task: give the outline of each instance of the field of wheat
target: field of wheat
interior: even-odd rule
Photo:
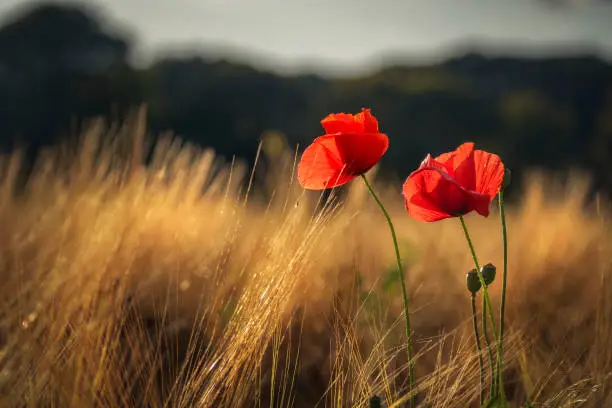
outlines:
[[[295,155],[263,148],[260,156],[273,155],[262,174],[250,173],[241,162],[221,163],[212,152],[180,144],[180,139],[161,138],[149,158],[143,118],[138,116],[117,127],[94,121],[83,132],[77,148],[54,147],[42,152],[26,181],[19,152],[0,160],[0,407],[367,407],[369,398],[377,394],[388,407],[403,406],[407,400],[407,366],[400,291],[395,278],[393,246],[382,215],[362,184],[353,182],[339,194],[323,195],[302,190],[294,180]],[[586,183],[578,176],[563,187],[552,177],[532,175],[508,208],[509,260],[505,387],[511,406],[579,407],[612,407],[612,350],[612,286],[608,275],[612,267],[609,211],[602,205],[584,206]],[[430,223],[415,222],[405,215],[399,187],[375,179],[375,170],[368,174],[390,211],[398,231],[409,294],[414,338],[419,407],[477,407],[479,395],[479,371],[471,320],[470,299],[464,280],[473,263],[457,220]],[[500,265],[502,256],[498,213],[493,211],[490,217],[466,216],[481,261]],[[496,309],[499,301],[500,281],[489,288]]]

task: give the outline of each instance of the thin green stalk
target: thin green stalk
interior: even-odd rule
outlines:
[[[486,304],[483,297],[482,309],[483,333],[487,349],[491,375],[490,391],[490,395],[493,396],[496,394],[496,390],[495,386],[496,382],[495,371],[495,361],[487,329],[487,322],[486,317],[487,309]]]
[[[505,392],[503,384],[503,341],[505,325],[504,324],[505,309],[506,303],[507,275],[507,234],[505,213],[503,195],[503,191],[498,192],[498,199],[501,223],[502,230],[503,252],[503,267],[502,288],[500,310],[500,323],[499,330],[498,353],[498,388],[503,396],[505,397]]]
[[[497,347],[498,361],[500,356],[500,344],[494,318],[492,311],[492,306],[486,285],[481,271],[479,265],[477,256],[466,225],[463,216],[459,216],[460,222],[473,258],[477,273],[482,286],[483,294],[486,306],[486,311],[491,324],[491,330]],[[506,400],[504,390],[500,386],[502,400],[505,406]],[[503,385],[501,382],[499,386]]]
[[[412,340],[409,309],[408,306],[408,300],[406,288],[398,243],[394,227],[390,217],[387,211],[363,173],[361,176],[370,193],[378,205],[386,219],[388,224],[393,241],[397,264],[399,281],[401,285],[404,308],[406,332],[407,353],[409,368],[409,382],[410,408],[414,408],[415,402],[415,396],[413,392],[415,376],[414,371],[414,363],[412,357]]]
[[[476,305],[476,300],[475,293],[471,293],[471,301],[473,324],[474,330],[477,349],[478,353],[480,373],[480,385],[481,389],[480,396],[480,406],[484,405],[485,383],[485,379],[484,364],[482,355],[482,351],[478,329],[478,323]]]
[[[486,311],[492,326],[494,338],[497,343],[498,340],[496,329],[497,331],[492,311],[492,305],[484,279],[479,264],[477,256],[466,225],[463,216],[458,216],[465,236],[476,268],[477,274],[482,286],[484,300],[487,307]]]

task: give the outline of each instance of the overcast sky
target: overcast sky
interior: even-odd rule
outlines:
[[[86,0],[82,2],[101,6],[108,18],[131,30],[136,37],[140,58],[149,58],[161,49],[176,49],[177,44],[196,44],[216,47],[228,53],[231,48],[244,59],[257,59],[260,64],[289,70],[307,64],[316,69],[374,68],[384,63],[383,55],[435,56],[457,44],[463,44],[471,40],[487,44],[494,50],[501,46],[526,45],[532,48],[549,49],[567,44],[590,44],[612,58],[612,2],[600,2],[593,0],[566,0],[567,7],[550,7],[536,0],[259,0]],[[27,4],[29,0],[0,0],[0,19],[17,6]]]

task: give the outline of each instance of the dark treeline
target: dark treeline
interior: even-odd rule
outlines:
[[[516,175],[533,166],[549,170],[584,169],[594,176],[595,187],[612,193],[612,65],[594,56],[543,58],[486,57],[474,52],[430,66],[395,66],[361,78],[329,80],[313,75],[287,77],[259,71],[249,66],[199,57],[162,59],[141,70],[130,65],[131,41],[107,30],[104,23],[96,14],[74,6],[38,5],[6,22],[0,29],[0,147],[6,150],[23,143],[34,149],[73,134],[80,120],[99,115],[120,119],[133,107],[146,102],[151,133],[172,130],[188,141],[207,146],[228,157],[236,155],[252,161],[262,134],[271,130],[284,134],[290,146],[303,145],[322,132],[318,121],[329,112],[352,112],[371,106],[391,140],[391,148],[382,161],[383,172],[404,178],[428,152],[434,154],[453,149],[462,141],[473,140],[481,147],[499,153]]]

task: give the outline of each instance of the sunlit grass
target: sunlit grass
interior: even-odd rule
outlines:
[[[158,145],[147,168],[142,164],[146,154],[142,117],[109,129],[97,121],[84,133],[78,150],[51,149],[43,155],[24,190],[18,186],[20,164],[18,153],[1,160],[0,173],[0,405],[10,407],[186,407],[190,406],[363,407],[374,393],[392,407],[407,402],[407,371],[401,297],[396,286],[393,249],[382,217],[361,183],[351,183],[345,194],[324,199],[297,186],[293,178],[294,154],[267,157],[267,173],[255,173],[256,185],[247,192],[250,176],[242,162],[222,163],[211,153],[167,139]],[[516,407],[528,396],[534,405],[600,407],[612,402],[610,394],[612,315],[610,272],[612,243],[607,208],[582,206],[587,187],[578,176],[565,188],[555,188],[554,178],[533,175],[516,205],[509,207],[509,275],[506,383],[508,397]],[[419,401],[433,407],[466,407],[479,401],[479,370],[471,329],[469,293],[465,287],[465,274],[473,265],[457,221],[423,224],[409,219],[404,212],[398,186],[376,185],[391,209],[400,238],[413,317]],[[499,221],[495,212],[488,219],[466,216],[481,261],[501,265]],[[499,279],[489,288],[496,309],[499,296]]]

